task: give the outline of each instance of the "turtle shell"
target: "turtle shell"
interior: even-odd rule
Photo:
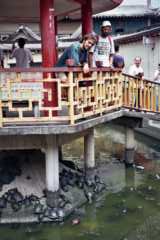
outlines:
[[[1,197],[0,200],[0,209],[5,208],[6,208],[7,204],[7,200],[3,197]]]

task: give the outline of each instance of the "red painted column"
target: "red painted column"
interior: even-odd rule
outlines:
[[[56,62],[56,43],[55,30],[54,11],[54,7],[53,0],[40,0],[40,22],[41,30],[42,48],[42,56],[43,64],[42,62],[43,67],[53,67],[53,66]]]
[[[57,24],[58,26],[57,22],[58,24],[57,20],[57,16],[54,16],[54,20],[55,32],[56,37],[58,33],[58,27]]]
[[[81,11],[82,21],[82,34],[84,37],[84,35],[92,32],[93,30],[92,14],[92,0],[87,0],[86,3],[82,3]]]
[[[58,33],[58,23],[57,16],[54,16],[54,20],[55,34],[55,39],[57,37]],[[58,51],[56,50],[56,61],[58,58]],[[58,44],[56,41],[55,45],[56,43],[56,49],[59,49],[58,48]]]
[[[54,16],[54,1],[52,0],[40,0],[40,21],[41,33],[42,53],[42,66],[45,67],[53,67],[57,60],[56,45],[55,25]],[[44,106],[48,107],[49,106],[57,106],[57,88],[56,84],[50,83],[45,83],[43,88],[47,88],[52,89],[52,99],[50,100],[49,101],[48,96],[47,93],[44,97]]]

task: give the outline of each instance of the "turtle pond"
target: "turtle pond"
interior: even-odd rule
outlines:
[[[156,140],[141,135],[136,132],[136,141],[135,164],[134,168],[125,168],[123,161],[124,155],[124,129],[114,125],[104,125],[96,129],[95,134],[96,144],[96,162],[99,175],[103,177],[106,185],[106,190],[99,195],[90,203],[86,203],[78,209],[63,222],[59,223],[41,224],[27,224],[23,225],[17,224],[0,226],[0,239],[5,240],[91,240],[150,240],[148,239],[156,240],[160,239],[160,150],[160,146]],[[63,151],[64,160],[73,160],[80,168],[83,167],[82,155],[83,149],[83,141],[80,139],[71,144],[64,146]]]

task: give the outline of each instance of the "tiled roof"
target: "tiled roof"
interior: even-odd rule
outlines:
[[[7,39],[5,39],[5,42],[11,43],[9,42],[14,42],[18,39],[20,38],[24,38],[28,40],[28,42],[40,42],[41,40],[40,36],[38,35],[29,28],[25,26],[20,26],[12,35],[11,33]]]
[[[114,40],[118,43],[124,44],[127,43],[135,42],[141,40],[142,40],[143,36],[147,37],[150,36],[156,36],[158,35],[159,37],[160,31],[160,26],[155,26],[157,27],[152,27],[148,29],[145,29],[141,31],[129,34],[118,36],[114,37]]]
[[[32,50],[41,50],[41,44],[39,43],[35,43],[29,44],[31,43],[27,44],[26,43],[25,47]],[[12,48],[12,44],[6,44],[0,43],[0,49],[7,50],[11,50]]]
[[[154,15],[154,10],[148,9],[146,5],[122,5],[112,10],[103,12],[92,16],[95,18],[108,17],[106,18],[113,17],[138,17],[146,15]]]

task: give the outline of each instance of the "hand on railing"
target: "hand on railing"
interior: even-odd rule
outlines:
[[[16,47],[14,42],[12,45],[12,47],[11,51],[13,52],[13,51]]]
[[[85,63],[83,66],[83,70],[84,74],[86,74],[90,72],[90,71],[88,63]]]

